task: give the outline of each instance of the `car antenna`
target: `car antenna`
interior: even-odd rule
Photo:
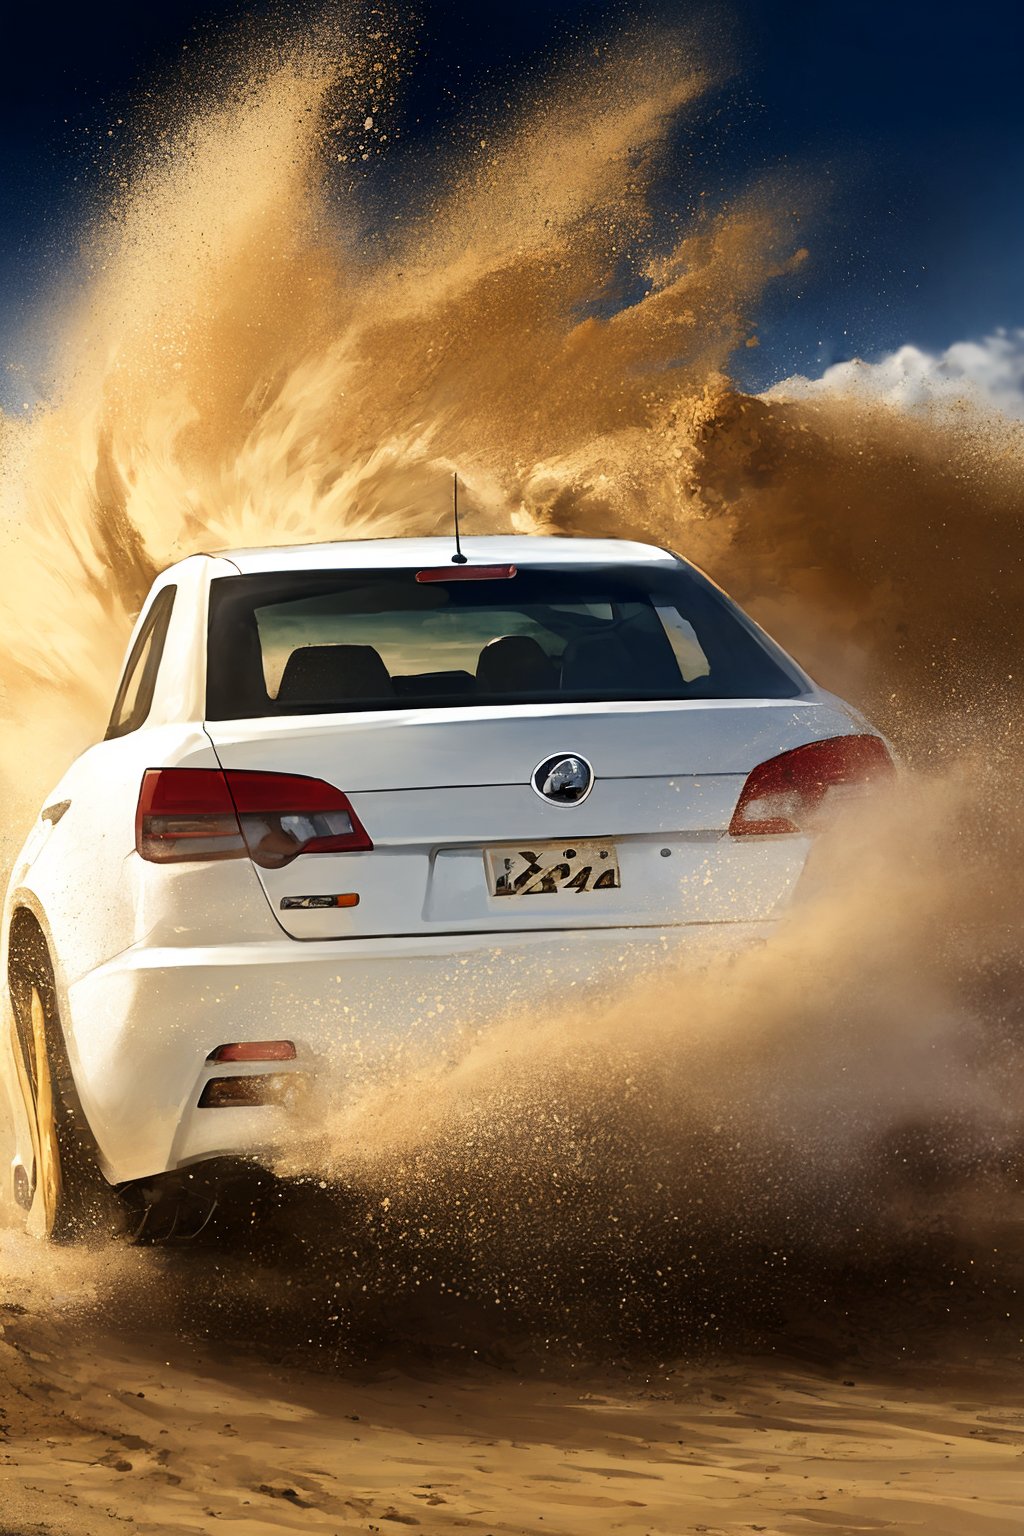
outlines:
[[[458,476],[456,470],[453,474],[453,506],[456,552],[452,557],[452,563],[459,565],[464,565],[468,563],[468,559],[461,550],[458,503]]]

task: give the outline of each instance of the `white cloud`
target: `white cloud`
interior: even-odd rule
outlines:
[[[908,344],[873,364],[857,359],[830,366],[818,380],[797,375],[782,381],[766,391],[766,398],[791,399],[835,395],[891,404],[905,409],[970,406],[990,412],[993,407],[1011,419],[1024,419],[1024,328],[1000,329],[979,342],[959,341],[937,355]]]

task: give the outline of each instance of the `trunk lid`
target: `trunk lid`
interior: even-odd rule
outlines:
[[[755,920],[771,916],[789,894],[804,864],[809,841],[801,836],[734,839],[726,831],[746,776],[757,763],[806,742],[851,731],[851,719],[839,706],[821,697],[419,709],[206,722],[222,767],[307,775],[325,780],[345,793],[374,844],[372,851],[304,854],[282,868],[256,871],[278,922],[296,940],[428,933],[637,926]],[[491,872],[496,854],[588,857],[617,859],[619,885],[496,895]],[[578,804],[556,804],[541,797],[531,782],[538,764],[559,753],[585,757],[594,771],[593,791]],[[294,908],[296,899],[358,895],[355,906]]]

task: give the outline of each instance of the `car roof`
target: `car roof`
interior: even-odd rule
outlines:
[[[347,541],[211,551],[209,555],[232,562],[244,574],[291,570],[401,568],[419,568],[449,564],[456,549],[452,536],[437,537]],[[637,542],[615,539],[594,539],[526,535],[522,536],[465,536],[461,545],[469,563],[560,564],[677,563],[677,557],[664,549]]]

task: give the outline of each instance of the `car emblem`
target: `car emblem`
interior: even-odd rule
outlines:
[[[594,781],[594,774],[590,763],[578,754],[557,754],[542,761],[533,772],[531,782],[535,792],[548,802],[560,805],[573,805],[581,803],[590,794]]]

